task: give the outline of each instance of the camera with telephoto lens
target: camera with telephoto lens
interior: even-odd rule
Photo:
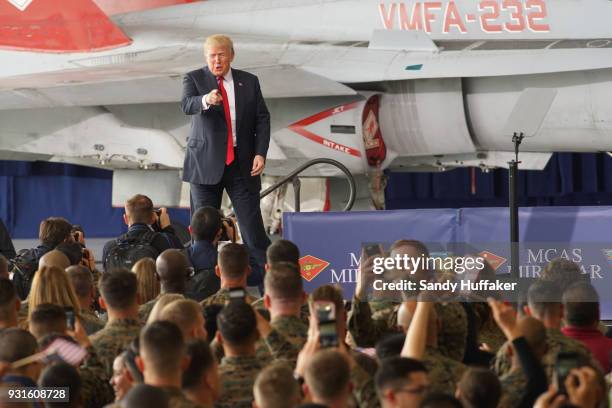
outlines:
[[[76,225],[72,225],[71,232],[71,234],[75,242],[80,243],[80,238],[83,234],[83,229],[81,225],[75,224]]]
[[[230,241],[235,243],[237,239],[237,232],[235,223],[232,218],[228,217],[222,217],[221,222],[221,226],[222,232],[219,241]]]

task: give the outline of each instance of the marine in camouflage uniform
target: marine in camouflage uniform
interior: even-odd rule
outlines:
[[[152,310],[159,298],[160,298],[161,294],[155,298],[139,306],[138,312],[139,320],[143,325],[147,323],[146,322]]]
[[[112,376],[113,372],[112,367],[114,359],[118,355],[129,345],[131,341],[139,335],[142,326],[139,321],[131,319],[116,319],[108,322],[104,328],[96,333],[91,338],[91,342],[98,354],[98,356],[104,368],[104,378],[100,379],[108,381]]]
[[[427,346],[422,361],[428,371],[428,376],[431,387],[431,391],[437,391],[447,393],[453,395],[456,389],[456,385],[467,368],[465,365],[444,355],[437,349],[431,346]]]
[[[224,305],[230,301],[229,292],[229,288],[222,288],[214,294],[201,301],[200,304],[203,308],[209,305]],[[247,293],[246,294],[245,300],[247,304],[251,304],[257,301],[257,298]]]
[[[95,348],[91,346],[86,349],[88,355],[79,368],[79,372],[81,380],[81,394],[85,407],[100,407],[114,401],[114,392],[108,381],[102,381],[105,375],[105,369],[101,361]]]
[[[440,325],[438,331],[438,348],[441,354],[462,363],[465,351],[468,328],[467,315],[462,305],[457,302],[450,302],[448,303],[435,303],[435,311],[436,315],[440,321]]]
[[[472,302],[471,304],[476,316],[476,323],[475,321],[478,337],[478,343],[480,344],[484,343],[489,347],[492,353],[496,353],[499,349],[506,341],[506,337],[497,325],[492,316],[491,311],[487,303],[481,302]]]
[[[305,324],[302,319],[295,316],[280,315],[274,317],[271,321],[270,325],[274,329],[295,347],[296,349],[301,350],[306,342],[308,335],[308,325]]]
[[[291,367],[295,366],[297,359],[297,355],[304,345],[308,336],[308,326],[299,318],[295,316],[276,316],[270,324],[274,331],[284,338],[284,340],[292,345],[292,349],[288,352],[284,352],[282,358],[288,361]],[[264,339],[260,339],[256,345],[256,354],[259,359],[264,361],[272,359],[272,355],[270,351],[269,339],[267,343]],[[287,351],[289,349],[283,346]]]
[[[193,402],[187,398],[181,390],[181,389],[173,387],[159,387],[169,396],[169,401],[168,408],[197,408],[202,406]]]
[[[304,303],[301,307],[300,318],[304,324],[308,326],[309,322],[310,312],[308,303]],[[269,312],[265,307],[263,297],[251,303],[251,306],[257,310],[262,311],[265,316],[269,316]]]
[[[351,349],[350,353],[356,363],[351,370],[351,382],[353,385],[353,390],[352,394],[356,407],[365,408],[376,408],[380,407],[380,404],[376,390],[374,379],[377,366],[376,361],[363,353]],[[371,363],[367,364],[364,362],[369,359]]]
[[[282,360],[294,368],[297,361],[297,357],[301,349],[288,340],[272,326],[268,335],[264,338],[259,338],[255,344],[256,350],[255,356],[262,366],[272,363],[275,360]],[[211,350],[219,361],[224,357],[224,350],[215,338],[210,344]]]
[[[259,360],[264,364],[272,363],[272,360],[283,360],[290,363],[293,362],[294,366],[300,350],[297,348],[275,329],[272,327],[270,332],[263,340],[268,349],[272,359],[264,360]]]
[[[501,330],[494,321],[490,322],[486,322],[482,328],[478,332],[478,340],[479,344],[485,344],[488,346],[492,353],[496,353],[502,346],[506,342],[506,338]]]
[[[556,358],[559,352],[575,352],[582,356],[587,360],[594,361],[591,352],[580,342],[566,336],[557,328],[546,328],[547,338],[547,351],[542,360],[543,366],[550,384],[554,376]],[[511,369],[512,363],[512,359],[510,351],[511,344],[507,341],[500,348],[495,357],[493,364],[493,371],[500,377],[508,373]]]
[[[527,379],[522,370],[518,368],[517,370],[513,370],[500,377],[500,381],[502,388],[502,395],[497,408],[514,408],[519,406],[524,394],[524,392],[527,386]]]
[[[223,357],[219,366],[219,372],[222,384],[221,389],[221,395],[215,404],[215,408],[251,408],[253,399],[253,387],[257,374],[263,369],[264,365],[256,356],[235,356],[231,357]]]
[[[356,344],[361,347],[374,347],[378,340],[388,333],[397,333],[402,331],[397,325],[397,314],[400,304],[395,302],[381,301],[363,302],[354,297],[352,307],[348,319],[348,325],[349,331]],[[438,346],[442,354],[457,361],[462,361],[465,350],[468,326],[466,312],[460,303],[454,302],[435,304],[436,314],[440,322],[440,328],[438,334]]]
[[[87,334],[90,336],[102,329],[105,325],[105,322],[100,319],[93,311],[89,310],[81,309],[79,313],[79,317],[82,323]]]
[[[374,347],[378,340],[388,333],[398,333],[402,331],[397,325],[397,314],[400,304],[396,302],[382,301],[361,301],[354,295],[352,302],[352,306],[348,316],[348,330],[355,344],[360,347]]]

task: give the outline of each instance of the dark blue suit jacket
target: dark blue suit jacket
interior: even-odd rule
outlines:
[[[194,241],[187,250],[188,257],[192,265],[196,271],[204,269],[214,269],[217,264],[217,260],[218,254],[216,246],[207,241]]]
[[[183,180],[194,184],[218,184],[223,177],[227,147],[227,128],[223,106],[210,106],[208,110],[203,111],[202,96],[214,89],[219,89],[215,76],[206,67],[187,73],[183,80],[181,107],[184,113],[192,116],[190,136],[188,140],[184,164]],[[261,187],[260,176],[251,177],[250,173],[255,155],[266,157],[270,138],[270,116],[261,93],[259,82],[256,76],[240,70],[232,69],[235,95],[236,127],[237,144],[235,154],[242,175],[247,181],[247,186],[250,191],[259,191]]]

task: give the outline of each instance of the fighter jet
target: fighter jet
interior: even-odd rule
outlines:
[[[537,130],[521,146],[521,166],[525,169],[542,169],[553,151],[594,152],[612,150],[612,104],[608,103],[612,88],[612,2],[608,0],[213,0],[85,0],[60,2],[53,0],[1,0],[0,5],[0,159],[50,160],[104,167],[115,170],[115,188],[130,191],[149,183],[167,191],[169,196],[177,195],[189,121],[179,108],[182,74],[204,65],[203,42],[209,34],[224,33],[234,38],[236,54],[233,66],[257,74],[272,117],[272,135],[266,170],[268,176],[281,176],[311,158],[329,157],[340,161],[356,174],[379,174],[384,169],[415,171],[471,166],[487,169],[506,166],[513,156],[512,131],[522,132],[524,123],[538,122]],[[554,91],[545,110],[539,108],[538,90]],[[323,166],[307,173],[313,176],[335,176],[337,171]],[[529,118],[531,111],[542,117]]]

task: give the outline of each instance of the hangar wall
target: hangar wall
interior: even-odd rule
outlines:
[[[437,208],[491,207],[508,205],[508,170],[500,169],[485,173],[478,169],[462,168],[440,173],[394,173],[390,175],[386,191],[387,209]],[[520,206],[598,205],[612,205],[612,158],[603,153],[597,154],[558,153],[553,155],[543,171],[519,171],[520,199]]]
[[[49,216],[62,216],[68,218],[73,224],[82,224],[88,237],[113,237],[126,230],[122,219],[123,209],[111,207],[112,183],[112,171],[60,163],[0,161],[0,217],[5,223],[13,238],[37,238],[39,221]],[[462,168],[440,173],[390,173],[386,195],[387,209],[416,208],[445,208],[507,206],[507,171],[502,169],[484,173],[477,169],[466,169]],[[612,205],[612,158],[604,154],[579,154],[564,153],[554,154],[544,171],[524,171],[520,172],[521,206],[575,205]],[[190,222],[188,209],[170,209],[171,218],[186,225]]]
[[[40,220],[50,216],[63,216],[74,224],[82,224],[87,237],[109,237],[116,236],[127,230],[122,218],[123,209],[111,207],[112,185],[112,172],[107,170],[67,164],[43,162],[0,161],[0,217],[5,223],[12,238],[37,238]],[[189,223],[189,211],[184,209],[170,209],[170,218],[186,225]]]

